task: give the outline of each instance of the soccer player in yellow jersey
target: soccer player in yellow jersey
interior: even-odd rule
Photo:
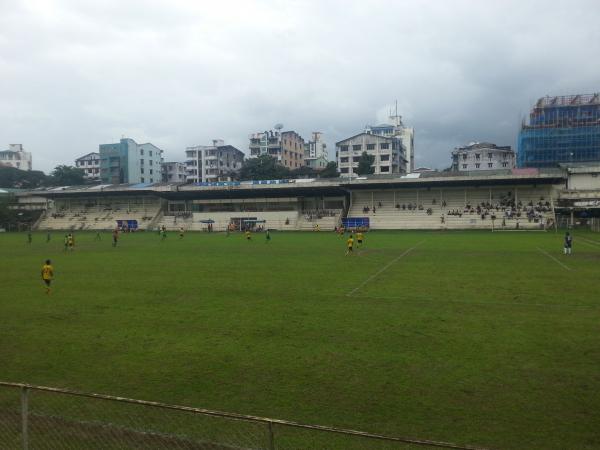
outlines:
[[[245,236],[247,240],[251,240],[251,233],[248,229],[245,233]]]
[[[347,255],[354,251],[353,250],[354,240],[352,235],[351,234],[347,240],[347,250],[346,255]]]
[[[364,237],[362,232],[358,232],[356,236],[357,238],[357,245],[360,247],[362,245]]]
[[[46,261],[42,268],[41,273],[42,279],[46,287],[46,294],[50,296],[51,288],[51,283],[54,275],[53,268],[53,267],[50,260],[46,260]]]

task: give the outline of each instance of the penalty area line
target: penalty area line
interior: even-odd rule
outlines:
[[[565,269],[571,271],[575,270],[567,266],[559,260],[545,251],[538,247],[536,247],[541,253],[555,261],[557,263]]]
[[[375,278],[389,268],[393,264],[400,259],[408,254],[413,250],[425,242],[425,239],[412,247],[406,250],[398,256],[392,260],[381,269],[366,279],[360,284],[356,287],[347,293],[346,296],[351,296],[369,282]]]

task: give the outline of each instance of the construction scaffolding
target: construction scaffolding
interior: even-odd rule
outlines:
[[[600,93],[595,94],[551,97],[543,97],[537,101],[529,116],[529,123],[523,122],[518,139],[518,167],[555,167],[560,163],[600,161]]]

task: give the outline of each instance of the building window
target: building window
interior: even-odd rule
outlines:
[[[353,145],[352,147],[354,151],[360,151],[362,149],[362,145],[360,144],[356,145]]]
[[[502,165],[503,167],[507,167],[508,163],[507,162],[503,162]]]
[[[340,169],[341,173],[348,173],[348,170],[350,169],[346,168],[342,168]]]
[[[475,154],[476,160],[479,160],[480,158],[480,154],[478,153]]]
[[[149,169],[151,170],[149,171],[151,176],[153,173],[153,169]]]
[[[153,165],[153,160],[149,160],[149,165]]]
[[[467,169],[467,164],[463,164],[462,167],[463,169]]]
[[[360,158],[361,157],[356,156],[354,157],[353,158],[353,162],[359,162]]]
[[[145,181],[144,177],[141,177],[140,180],[141,183],[144,183]]]
[[[340,151],[344,152],[348,151],[349,147],[348,145],[343,145],[341,146],[340,147]]]
[[[375,144],[367,144],[367,150],[375,150]]]
[[[492,168],[493,167],[493,163],[488,163],[488,168]]]
[[[140,173],[143,174],[144,174],[144,168],[142,168],[144,167],[140,168]]]
[[[381,166],[380,168],[380,172],[389,172],[389,166]]]
[[[349,159],[348,157],[341,157],[340,159],[340,163],[347,163]]]
[[[152,157],[152,152],[150,149],[149,154],[149,156]]]
[[[380,155],[380,161],[389,161],[389,155]]]
[[[389,143],[382,143],[380,144],[380,148],[381,150],[385,150],[389,149]]]
[[[475,166],[476,168],[480,168],[480,163],[476,163]]]
[[[142,149],[140,149],[140,155],[144,155],[144,150]]]
[[[144,163],[144,159],[140,159],[140,165],[142,165],[143,167]]]
[[[467,158],[467,154],[465,153],[461,156],[463,156],[463,160],[466,160]]]
[[[491,160],[493,157],[493,153],[489,153],[488,156],[489,159]]]

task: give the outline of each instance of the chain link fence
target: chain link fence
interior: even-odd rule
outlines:
[[[0,382],[0,449],[43,450],[47,449],[116,450],[130,449],[183,450],[291,450],[303,449],[352,450],[356,449],[393,450],[448,448],[478,450],[483,449],[438,442],[384,436],[350,430],[296,423],[287,421],[164,404],[96,394],[89,394],[60,389],[16,383]]]

